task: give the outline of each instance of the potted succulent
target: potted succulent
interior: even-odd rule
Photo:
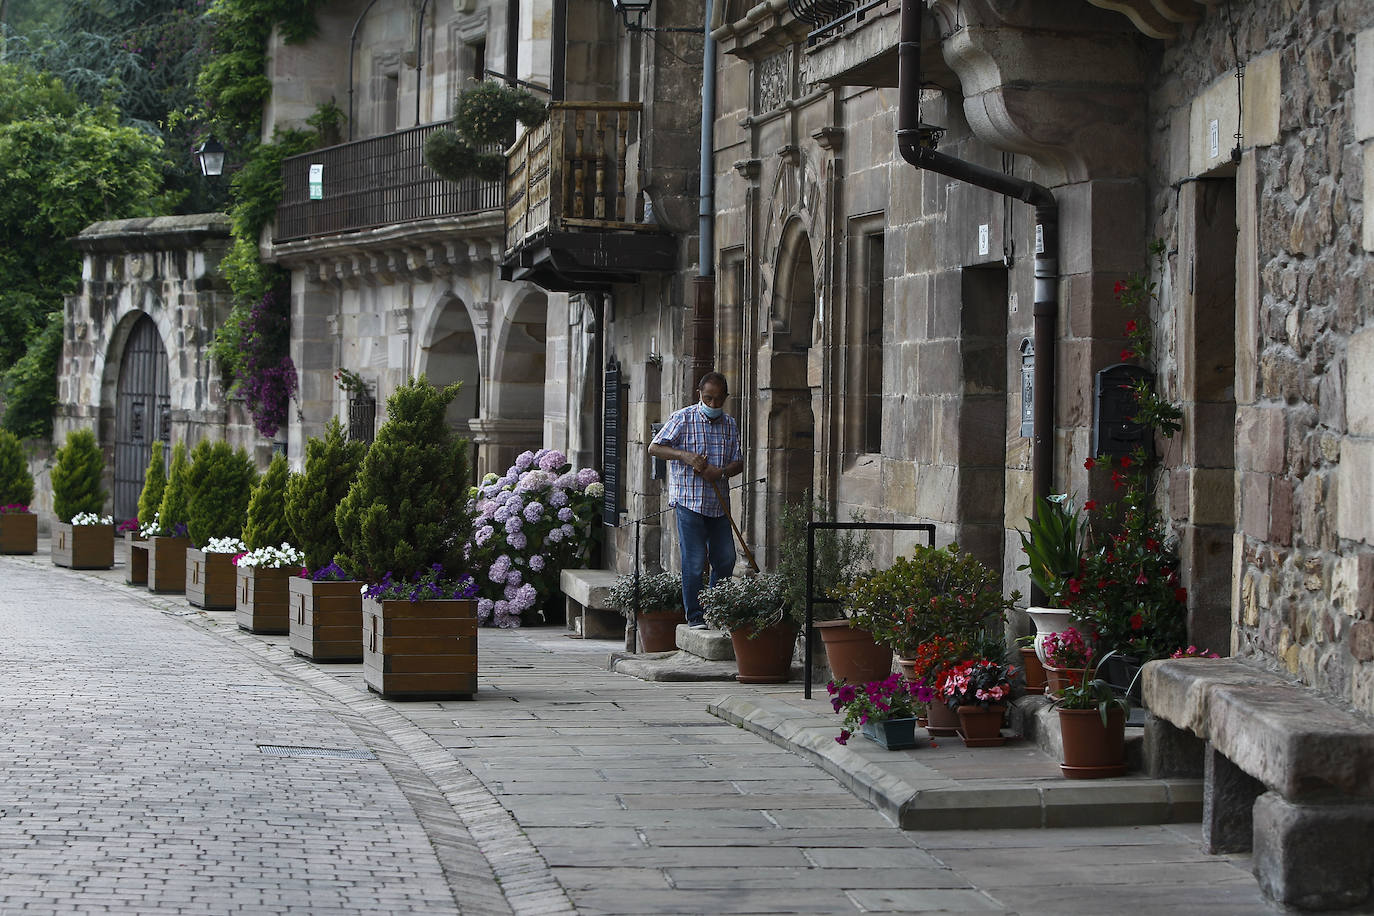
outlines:
[[[1092,661],[1095,652],[1075,627],[1069,627],[1063,632],[1047,634],[1042,645],[1046,656],[1045,670],[1046,682],[1045,693],[1057,696],[1066,687],[1082,684],[1086,670]]]
[[[252,490],[257,474],[250,458],[242,448],[235,450],[225,442],[203,440],[195,447],[186,478],[188,529],[192,544],[186,551],[186,594],[189,604],[211,610],[235,610],[237,605],[236,573],[233,558],[247,549],[241,538]]]
[[[189,469],[185,444],[179,441],[173,448],[167,480],[158,509],[143,524],[140,531],[147,543],[148,570],[147,585],[149,591],[156,593],[183,593],[186,586],[186,553],[190,543],[187,531],[188,510],[187,505],[187,476]]]
[[[143,484],[138,502],[137,517],[120,523],[118,530],[125,537],[129,559],[125,582],[131,585],[146,585],[148,580],[148,547],[139,519],[152,521],[158,514],[167,482],[166,465],[163,442],[158,440],[151,444],[149,463],[144,473]]]
[[[289,599],[288,579],[300,570],[305,555],[289,543],[290,531],[287,525],[283,508],[288,476],[286,455],[277,454],[251,492],[242,538],[249,552],[235,559],[236,589],[236,616],[239,627],[255,633],[288,634]]]
[[[946,671],[936,691],[938,698],[958,713],[961,727],[960,736],[968,747],[1000,746],[1005,741],[1000,732],[1016,669],[994,660],[983,658],[963,662]]]
[[[834,712],[844,712],[844,726],[836,739],[837,743],[846,744],[857,728],[868,738],[886,749],[892,750],[916,747],[917,708],[930,698],[919,698],[902,673],[893,673],[883,680],[859,684],[832,681],[826,686]],[[928,692],[928,688],[921,687],[914,690]]]
[[[51,477],[55,520],[53,525],[51,548],[52,562],[58,566],[80,569],[110,569],[114,563],[114,527],[112,517],[101,515],[106,495],[101,483],[105,465],[104,456],[91,429],[79,429],[71,432],[57,454]]]
[[[1061,771],[1066,778],[1103,778],[1123,775],[1126,770],[1124,732],[1127,702],[1105,681],[1085,672],[1082,682],[1065,687],[1054,700],[1059,714],[1062,744],[1062,758]]]
[[[445,418],[447,407],[458,392],[459,384],[437,389],[422,376],[399,387],[387,401],[387,416],[335,516],[348,565],[361,571],[368,584],[363,603],[363,664],[366,686],[386,699],[435,699],[473,696],[477,689],[477,586],[473,577],[464,573],[463,547],[472,530],[468,502],[468,443],[455,435]]]
[[[627,574],[618,576],[609,593],[610,604],[636,623],[640,651],[646,653],[669,652],[676,650],[676,626],[686,622],[683,601],[681,576],[670,571],[641,575]]]
[[[28,505],[32,499],[34,486],[21,443],[14,434],[6,430],[0,430],[0,554],[34,554],[37,550],[37,516],[31,512]]]
[[[784,683],[790,679],[792,659],[798,631],[797,621],[788,612],[785,595],[786,585],[782,576],[774,572],[746,577],[730,577],[702,590],[700,600],[706,621],[713,627],[729,632],[738,668],[737,680],[742,683]]]
[[[1074,619],[1066,604],[1066,595],[1080,574],[1087,523],[1078,513],[1076,502],[1067,494],[1055,494],[1037,501],[1035,517],[1026,519],[1028,531],[1018,533],[1028,562],[1017,569],[1027,570],[1032,582],[1047,604],[1027,607],[1027,613],[1036,628],[1033,647],[1041,663],[1045,662],[1043,644],[1046,634],[1066,630]]]
[[[836,679],[851,683],[864,683],[883,680],[893,669],[893,652],[844,611],[839,601],[826,601],[813,605],[813,624],[822,641],[831,675]],[[866,532],[858,530],[817,529],[814,533],[814,556],[810,568],[811,586],[817,596],[832,596],[849,585],[872,558],[871,544]],[[806,606],[808,580],[807,527],[810,520],[829,521],[834,517],[821,502],[810,499],[785,505],[781,513],[781,537],[777,572],[785,578],[788,605],[801,620]],[[856,514],[852,520],[861,521],[863,516]]]
[[[303,473],[289,476],[286,487],[285,516],[295,541],[305,553],[303,574],[289,579],[290,608],[288,625],[290,646],[295,654],[316,662],[358,662],[362,660],[362,582],[338,565],[343,547],[335,517],[336,508],[348,492],[367,451],[366,443],[349,440],[338,418],[330,418],[323,438],[310,438],[307,443]]]

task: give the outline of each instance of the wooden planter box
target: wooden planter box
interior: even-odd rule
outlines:
[[[125,580],[128,585],[146,585],[148,581],[149,554],[147,540],[139,536],[138,531],[125,531],[125,537],[129,557]]]
[[[37,514],[31,513],[0,513],[0,554],[34,554],[37,550]]]
[[[236,567],[236,617],[239,628],[258,634],[287,634],[290,606],[288,584],[298,570],[294,568],[278,568]]]
[[[185,552],[185,581],[184,586],[187,600],[191,605],[209,610],[234,610],[236,606],[235,574],[236,568],[233,563],[233,554],[221,553],[208,553],[193,547],[188,547]]]
[[[186,554],[190,543],[187,537],[151,537],[146,540],[148,565],[146,582],[149,591],[156,593],[184,593],[186,584]]]
[[[380,601],[363,599],[363,676],[369,689],[386,699],[419,700],[472,698],[477,692],[477,625],[476,602],[472,600],[435,600],[412,602],[404,599]]]
[[[294,653],[309,660],[320,662],[359,662],[363,660],[362,626],[363,620],[361,588],[364,583],[357,581],[314,581],[297,576],[289,579],[289,643]]]
[[[108,569],[114,566],[114,525],[75,525],[55,521],[53,525],[51,547],[52,562],[58,566],[76,569]]]

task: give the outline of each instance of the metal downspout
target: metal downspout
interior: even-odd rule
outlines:
[[[713,0],[706,0],[704,7],[704,39],[702,65],[701,127],[699,157],[699,231],[698,274],[692,284],[693,299],[692,322],[692,357],[688,387],[693,389],[701,375],[715,367],[714,183],[713,137],[716,79],[714,64],[716,44],[711,32]]]
[[[916,0],[902,0],[899,50],[899,100],[897,142],[900,155],[911,164],[1034,205],[1037,228],[1034,268],[1035,272],[1033,396],[1032,485],[1035,504],[1051,494],[1055,395],[1055,352],[1057,332],[1058,288],[1059,207],[1053,193],[1044,186],[952,157],[921,144],[918,115],[921,71],[920,47],[922,9]]]
[[[356,19],[350,35],[349,44],[349,59],[348,68],[349,82],[348,97],[349,101],[348,116],[348,140],[352,142],[354,135],[354,86],[356,81],[354,75],[354,65],[356,42],[359,29],[364,19],[377,0],[371,0]]]

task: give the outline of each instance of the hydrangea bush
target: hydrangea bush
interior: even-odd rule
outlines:
[[[539,607],[544,599],[558,591],[560,569],[584,564],[595,536],[597,507],[605,492],[598,473],[588,467],[574,471],[563,453],[551,449],[523,452],[505,475],[488,474],[470,493],[469,507],[474,517],[474,531],[465,551],[472,569],[479,571],[478,613],[481,624],[508,628],[521,625],[522,615]]]

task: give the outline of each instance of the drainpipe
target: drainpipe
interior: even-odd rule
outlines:
[[[415,51],[416,57],[415,72],[416,76],[415,101],[415,115],[414,126],[420,126],[422,73],[423,67],[423,42],[424,20],[429,0],[423,0],[417,15],[417,35]]]
[[[714,62],[716,45],[711,33],[713,1],[706,0],[705,6],[700,146],[699,171],[699,257],[698,274],[694,281],[692,368],[688,386],[694,388],[701,375],[714,368],[715,360],[714,192],[713,129],[715,114],[714,96],[716,88]]]
[[[1059,207],[1051,191],[1043,186],[949,156],[921,143],[918,110],[921,74],[920,54],[922,9],[916,0],[902,0],[899,51],[899,98],[897,144],[901,156],[912,165],[1034,205],[1037,230],[1034,267],[1035,273],[1033,394],[1032,485],[1035,504],[1051,494],[1055,391],[1055,348],[1058,305],[1058,281]],[[1033,603],[1044,596],[1032,596]]]

